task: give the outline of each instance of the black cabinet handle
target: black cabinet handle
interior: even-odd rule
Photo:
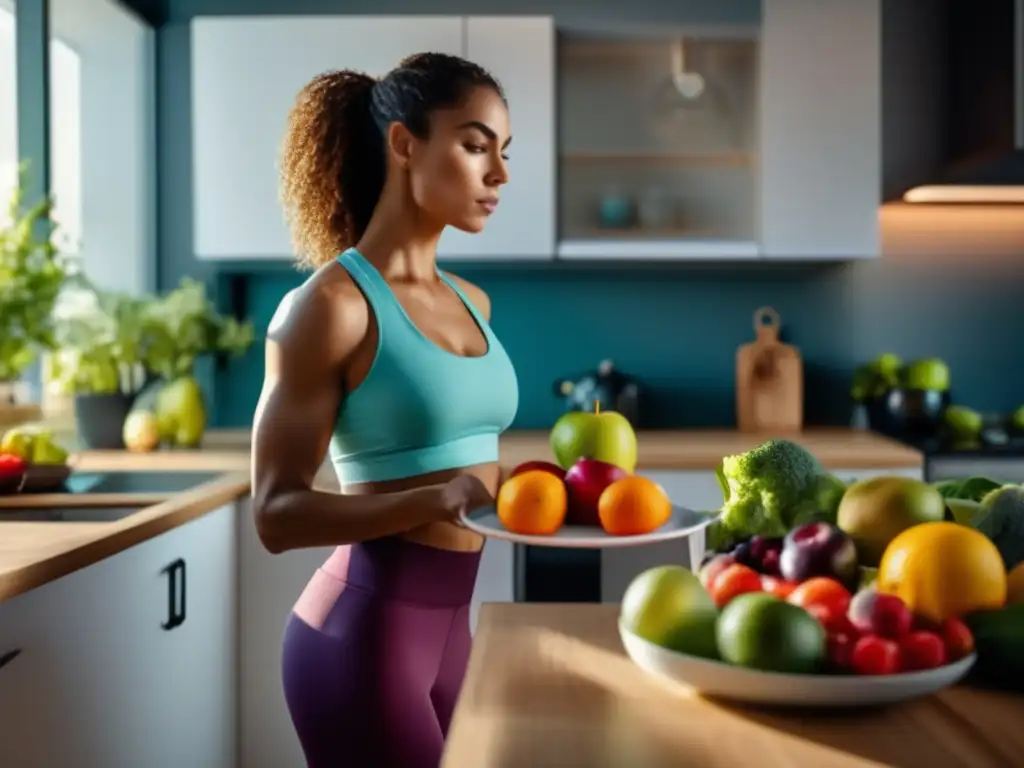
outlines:
[[[0,656],[0,669],[6,666],[22,653],[21,649],[13,649]]]
[[[186,564],[184,559],[179,558],[160,571],[168,576],[168,618],[160,626],[166,631],[170,631],[182,625],[186,618]]]

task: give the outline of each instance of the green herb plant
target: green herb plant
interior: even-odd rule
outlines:
[[[30,207],[26,206],[25,193],[28,178],[27,165],[23,164],[19,170],[19,181],[9,201],[6,219],[0,223],[0,383],[17,381],[37,359],[41,351],[54,349],[56,344],[52,311],[69,271],[69,260],[57,250],[54,240],[56,228],[51,219],[52,199],[48,197]]]
[[[254,343],[254,330],[251,322],[241,322],[232,317],[219,314],[207,297],[204,284],[191,278],[184,278],[176,289],[147,302],[143,314],[143,333],[141,345],[141,360],[148,371],[166,380],[193,375],[197,359],[206,355],[240,356]]]
[[[209,354],[241,355],[252,345],[254,337],[252,324],[219,315],[208,300],[203,283],[186,278],[178,288],[162,296],[133,296],[99,290],[82,274],[70,281],[55,308],[58,351],[51,360],[49,384],[62,394],[135,394],[144,385],[147,374],[166,380],[192,375],[197,358]]]
[[[138,390],[144,379],[142,356],[145,328],[143,321],[146,309],[146,299],[96,289],[83,274],[70,279],[54,308],[55,336],[58,349],[51,357],[47,383],[58,392],[67,395],[131,394]]]

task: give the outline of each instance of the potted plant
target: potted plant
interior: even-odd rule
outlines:
[[[60,394],[73,396],[76,426],[79,438],[86,447],[97,449],[118,449],[123,447],[122,426],[145,379],[141,356],[146,300],[121,294],[99,291],[82,276],[77,276],[62,293],[54,309],[56,351],[50,358],[48,387]]]
[[[52,311],[69,271],[69,262],[58,250],[54,242],[55,227],[51,219],[52,200],[47,198],[28,208],[24,202],[28,167],[23,164],[20,170],[19,181],[9,201],[7,215],[0,223],[0,407],[16,405],[18,386],[27,371],[37,360],[41,351],[54,348],[54,329]]]
[[[205,431],[207,420],[207,409],[201,388],[195,377],[195,366],[198,359],[210,355],[242,355],[254,342],[254,331],[251,322],[241,322],[232,317],[219,314],[207,297],[204,283],[185,277],[176,289],[147,303],[144,310],[140,346],[141,360],[147,372],[157,380],[139,398],[135,409],[155,416],[157,432],[162,443],[168,446],[180,448],[197,447]]]

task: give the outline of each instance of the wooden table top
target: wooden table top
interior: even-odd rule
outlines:
[[[544,768],[551,766],[571,768],[730,768],[752,766],[759,768],[1010,768],[1024,765],[1024,697],[961,687],[949,689],[931,697],[886,708],[865,710],[784,712],[729,705],[703,699],[690,690],[661,680],[636,667],[625,654],[616,630],[617,605],[489,604],[482,607],[467,676],[448,738],[443,765],[447,768]]]

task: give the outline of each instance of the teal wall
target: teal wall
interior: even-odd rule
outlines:
[[[1012,351],[1021,349],[1021,288],[1024,284],[1024,253],[1018,262],[981,262],[970,252],[957,259],[806,267],[782,266],[575,266],[465,267],[456,271],[489,291],[494,305],[494,325],[516,363],[522,391],[518,427],[548,426],[559,410],[550,388],[554,378],[588,369],[607,356],[651,387],[651,402],[665,425],[731,425],[735,348],[751,337],[750,318],[757,306],[769,304],[780,310],[791,341],[801,347],[807,366],[808,420],[820,423],[844,423],[848,414],[845,396],[849,373],[858,361],[888,349],[909,357],[939,354],[953,366],[955,396],[983,410],[1006,410],[1024,400],[1024,360]],[[160,284],[166,288],[186,274],[202,275],[224,295],[233,281],[227,273],[194,258],[191,239],[191,166],[188,20],[195,14],[354,13],[456,13],[531,12],[554,13],[558,24],[594,23],[756,23],[761,9],[757,0],[614,0],[418,2],[414,0],[170,0],[158,38]],[[257,350],[212,377],[217,424],[249,425],[262,374],[262,350]],[[302,278],[293,270],[254,264],[235,288],[259,326],[264,327],[279,298]]]

